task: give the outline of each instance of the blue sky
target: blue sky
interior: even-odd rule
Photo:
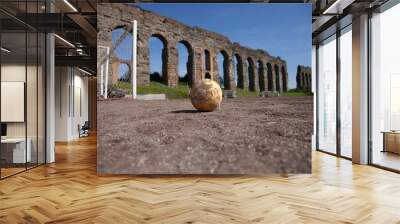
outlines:
[[[233,42],[238,42],[242,45],[257,49],[256,48],[264,49],[274,56],[279,56],[287,61],[289,76],[289,88],[295,88],[295,77],[298,64],[311,66],[311,4],[275,4],[255,3],[229,4],[225,3],[217,4],[159,4],[143,3],[138,5],[143,8],[174,19],[190,26],[196,26],[225,35]],[[155,38],[150,39],[150,71],[161,71],[161,55],[162,43]],[[187,52],[184,46],[178,46],[179,58],[180,63],[179,68],[180,76],[186,73]],[[125,58],[129,58],[127,49],[132,49],[130,40],[126,39],[116,53]],[[119,35],[117,30],[113,35],[113,40]],[[220,68],[222,69],[222,60],[219,60]]]

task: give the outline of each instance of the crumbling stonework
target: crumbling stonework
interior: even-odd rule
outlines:
[[[179,80],[178,69],[178,58],[177,43],[183,43],[189,52],[187,67],[189,84],[208,77],[220,83],[217,59],[218,53],[222,53],[224,60],[223,86],[225,90],[233,90],[237,88],[247,89],[253,91],[274,91],[283,92],[288,90],[288,77],[286,61],[278,57],[274,57],[264,50],[245,47],[237,43],[232,43],[226,36],[197,27],[191,27],[177,21],[131,5],[115,3],[105,3],[97,5],[98,17],[98,46],[107,46],[111,48],[108,80],[116,81],[117,64],[130,62],[121,60],[113,53],[115,49],[112,42],[112,31],[118,28],[124,28],[128,33],[132,33],[132,20],[138,21],[137,75],[138,85],[144,85],[150,82],[149,61],[149,38],[155,37],[161,40],[164,46],[162,54],[163,65],[162,74],[165,84],[173,87],[177,85]],[[102,50],[98,48],[98,61],[103,63],[106,56]],[[234,70],[237,70],[237,83],[234,77]],[[235,67],[234,56],[238,62]]]
[[[306,90],[311,91],[312,85],[312,81],[311,68],[307,66],[299,65],[298,64],[297,71],[296,79],[297,85],[297,89]]]

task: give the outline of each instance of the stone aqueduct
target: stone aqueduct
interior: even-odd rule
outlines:
[[[224,89],[231,90],[238,88],[247,89],[251,91],[272,91],[283,92],[288,90],[288,75],[286,62],[278,57],[274,57],[264,50],[250,48],[242,46],[238,43],[232,43],[226,36],[197,27],[191,27],[177,21],[137,7],[123,4],[111,3],[98,4],[98,46],[110,46],[113,53],[112,32],[118,28],[123,28],[131,34],[133,20],[138,20],[137,77],[138,85],[144,85],[150,82],[149,67],[149,53],[148,42],[151,37],[156,37],[160,39],[164,46],[162,53],[163,66],[162,71],[163,81],[169,86],[176,86],[179,80],[178,71],[178,58],[177,44],[182,43],[187,49],[189,53],[187,67],[189,84],[201,79],[210,78],[219,82],[217,55],[220,51],[224,57],[223,68]],[[128,64],[130,72],[130,60],[126,61],[120,59],[114,54],[110,52],[109,80],[116,83],[118,75],[116,71],[120,63]],[[237,83],[234,78],[234,70],[236,68]],[[97,60],[101,60],[100,53]],[[237,63],[233,63],[235,56]]]
[[[297,68],[296,81],[297,85],[297,89],[308,90],[310,91],[312,87],[312,81],[311,68],[307,66],[305,66],[299,65]]]

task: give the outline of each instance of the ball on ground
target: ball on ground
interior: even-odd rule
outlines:
[[[190,97],[192,105],[197,109],[197,110],[202,111],[210,112],[216,109],[220,104],[222,100],[222,91],[218,83],[212,80],[208,79],[206,79],[196,82],[190,91]]]

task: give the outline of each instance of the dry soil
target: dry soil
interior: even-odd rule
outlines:
[[[219,110],[212,112],[197,112],[192,106],[189,100],[135,101],[128,99],[105,101],[98,101],[98,173],[129,174],[256,174],[279,173],[311,173],[311,139],[313,119],[313,97],[273,97],[267,98],[255,97],[248,98],[224,99]]]

